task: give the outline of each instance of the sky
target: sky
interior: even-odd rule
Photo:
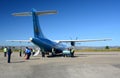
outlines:
[[[52,10],[56,10],[57,12],[57,14],[49,15],[39,16],[39,19],[40,25],[44,34],[48,39],[55,40],[64,40],[75,39],[77,38],[82,40],[85,39],[96,39],[111,38],[112,40],[113,41],[99,42],[84,42],[76,45],[85,46],[120,46],[120,0],[0,0],[0,45],[14,44],[12,43],[6,42],[6,40],[27,40],[31,37],[34,37],[33,30],[33,26],[32,17],[16,17],[11,15],[12,13],[21,12],[30,12],[34,7],[37,11]]]

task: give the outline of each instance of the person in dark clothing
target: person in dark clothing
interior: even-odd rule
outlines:
[[[42,52],[42,57],[45,57],[45,52]]]
[[[44,49],[41,49],[42,57],[45,57],[45,53]]]
[[[22,57],[22,49],[19,49],[19,56]]]
[[[11,61],[11,57],[12,51],[10,46],[8,49],[7,55],[8,53],[8,63],[12,62]]]

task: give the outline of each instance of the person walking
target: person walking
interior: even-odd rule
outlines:
[[[7,47],[4,47],[3,52],[4,50],[4,57],[6,57],[7,53]]]
[[[8,63],[12,62],[11,61],[11,56],[12,52],[11,47],[9,47],[7,52],[8,56]]]
[[[52,56],[55,56],[55,48],[52,48]]]
[[[25,57],[26,60],[30,59],[31,53],[31,51],[27,46],[25,51],[26,55],[26,59]]]

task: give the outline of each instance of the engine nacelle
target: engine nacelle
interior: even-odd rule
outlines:
[[[71,40],[71,46],[75,46],[75,42],[72,42]]]

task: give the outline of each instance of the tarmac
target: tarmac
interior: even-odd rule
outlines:
[[[56,57],[46,58],[48,57],[43,58],[39,55],[35,57],[31,56],[30,60],[26,60],[24,59],[24,55],[21,57],[19,57],[19,53],[15,52],[12,55],[11,60],[11,64],[7,63],[7,57],[4,57],[2,52],[0,52],[0,78],[120,78],[120,52],[76,52],[74,58],[68,57]]]

